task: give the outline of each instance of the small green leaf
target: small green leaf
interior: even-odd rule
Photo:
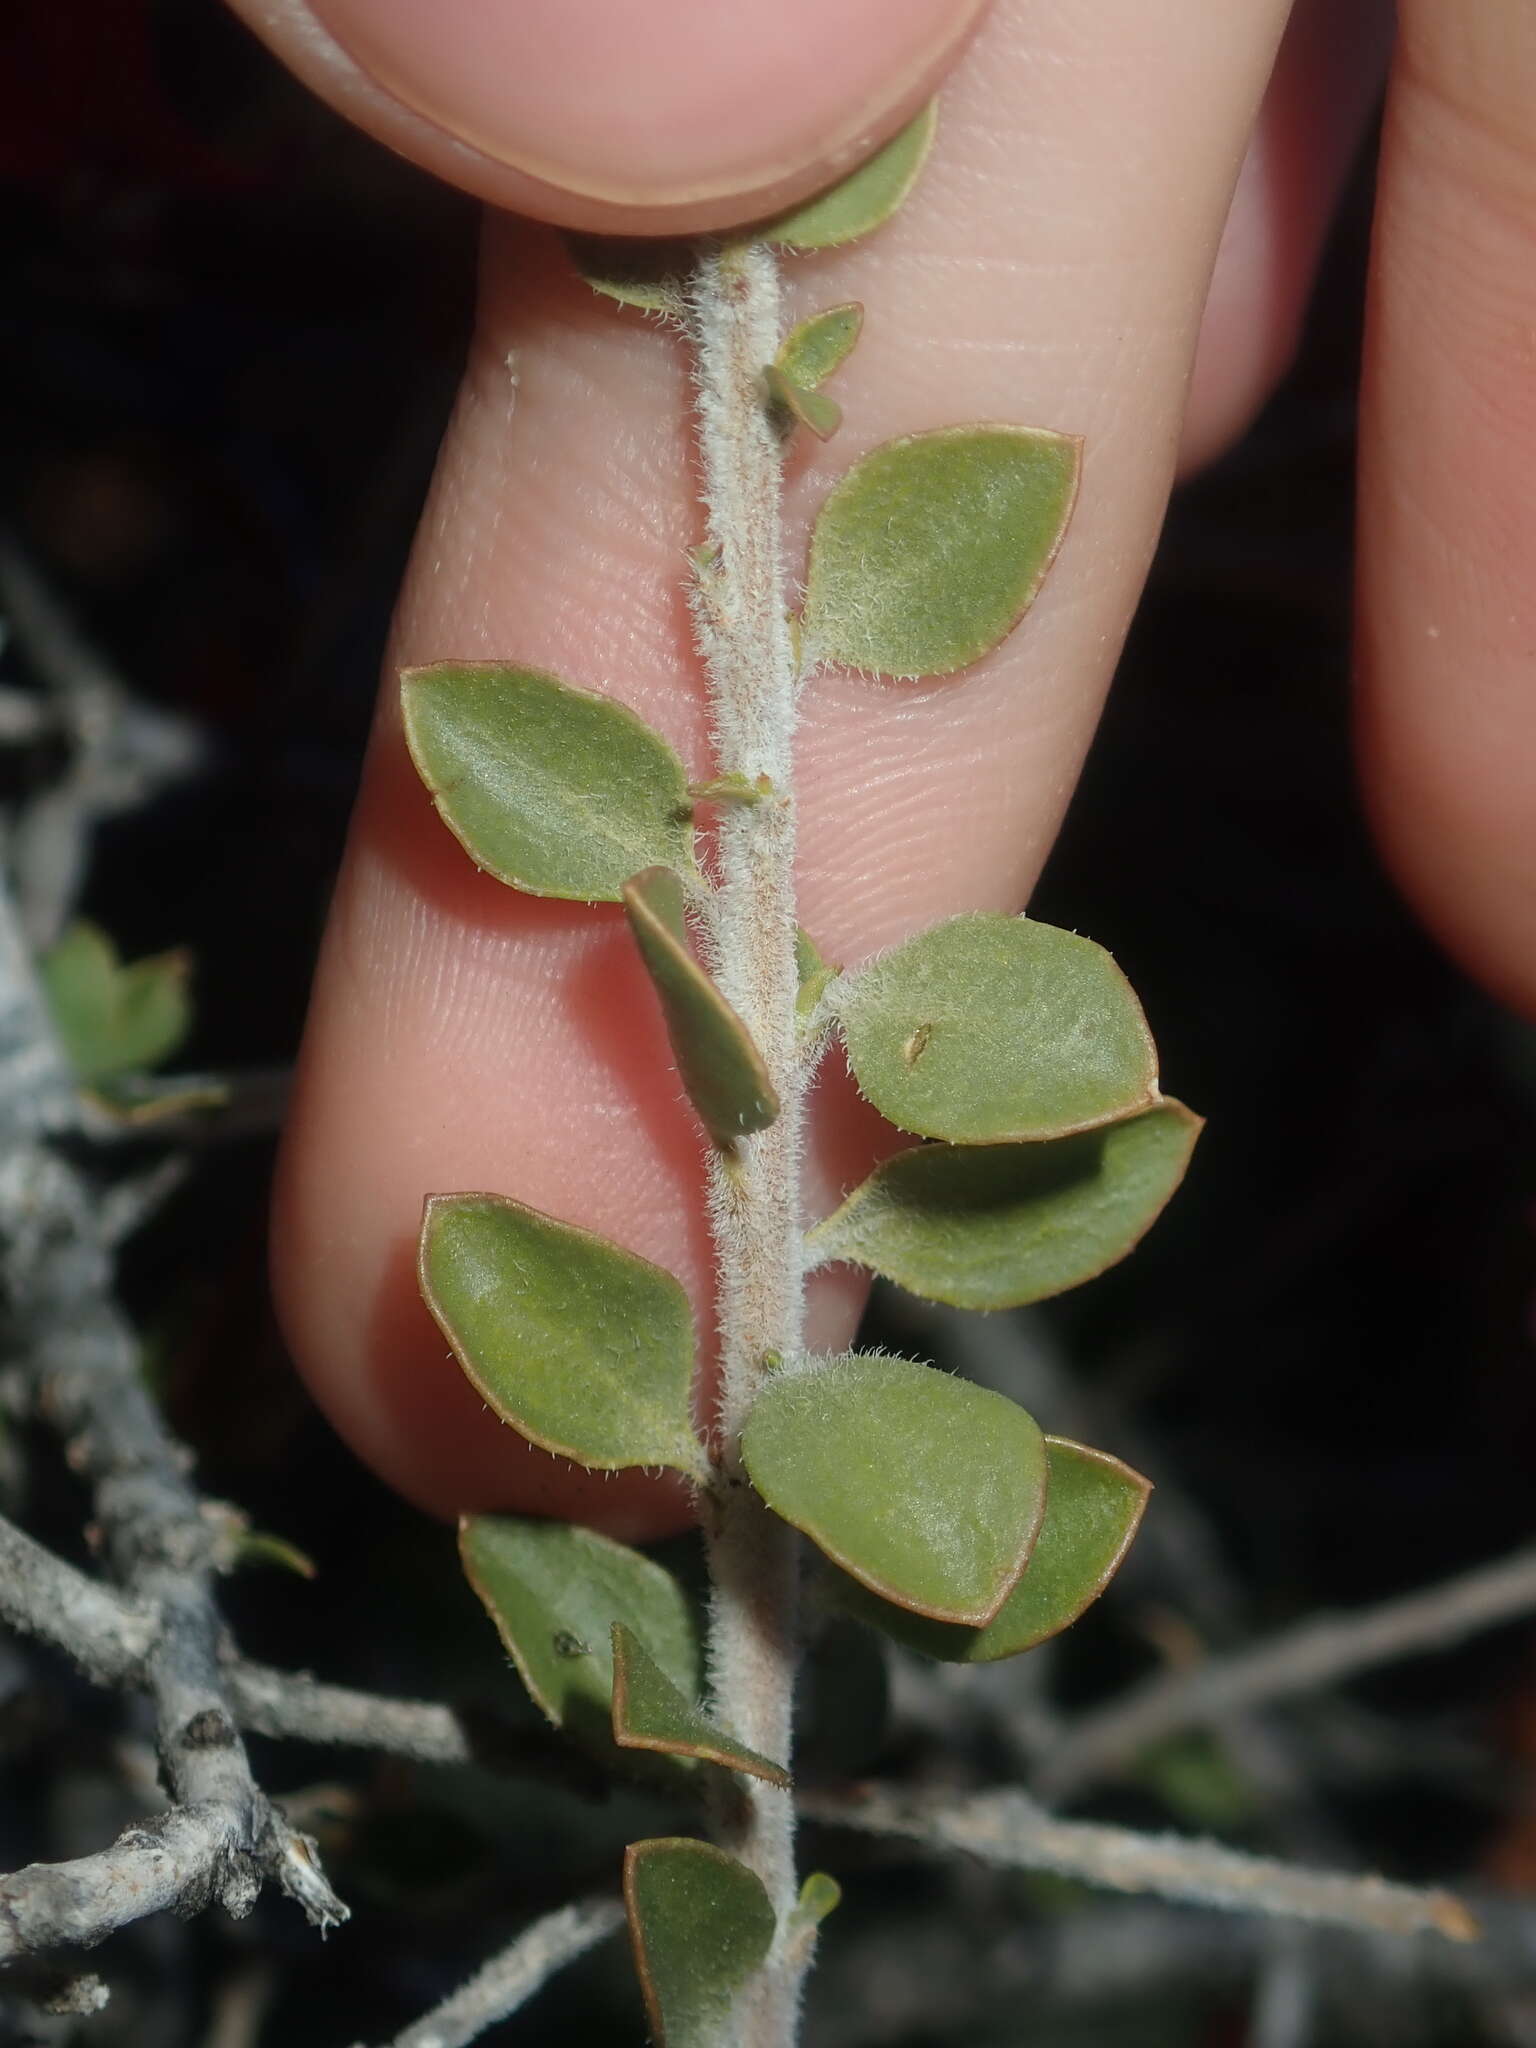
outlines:
[[[694,248],[687,240],[589,235],[569,230],[563,238],[577,270],[592,290],[622,304],[678,320],[684,317],[688,280],[697,260]]]
[[[466,1576],[495,1625],[532,1698],[553,1724],[602,1752],[612,1753],[613,1629],[620,1620],[642,1632],[658,1667],[686,1698],[696,1696],[703,1676],[696,1620],[685,1594],[672,1575],[646,1556],[594,1531],[555,1520],[475,1515],[460,1521],[460,1551]]]
[[[775,364],[769,364],[762,373],[769,403],[782,424],[786,422],[790,430],[797,423],[805,426],[821,440],[829,440],[841,424],[842,410],[836,402],[820,392],[798,386]]]
[[[39,961],[39,974],[52,1018],[66,1055],[81,1082],[92,1085],[158,1065],[175,1051],[190,1030],[189,955],[177,950],[124,965],[112,940],[96,926],[83,920],[72,925]]]
[[[932,143],[936,125],[936,103],[930,102],[911,122],[853,173],[807,202],[755,231],[756,237],[790,250],[811,251],[846,244],[876,229],[899,208],[918,177]]]
[[[401,673],[405,735],[415,763],[444,820],[480,868],[504,883],[530,894],[586,901],[617,901],[625,879],[654,862],[693,869],[691,810],[683,766],[667,742],[626,707],[605,696],[580,690],[540,671],[493,663],[441,662]]]
[[[286,1538],[272,1533],[247,1528],[239,1532],[234,1541],[234,1567],[271,1565],[312,1582],[317,1577],[317,1567],[310,1556]]]
[[[426,1203],[420,1250],[420,1289],[467,1377],[498,1414],[532,1442],[593,1469],[662,1465],[702,1478],[706,1465],[689,1416],[695,1342],[687,1297],[674,1276],[602,1238],[498,1195],[431,1196]]]
[[[218,1111],[229,1106],[233,1091],[230,1083],[219,1076],[181,1075],[168,1077],[128,1074],[103,1080],[85,1092],[88,1103],[109,1125],[125,1130],[144,1129],[174,1119]]]
[[[779,1114],[779,1102],[762,1057],[740,1017],[720,993],[693,954],[686,935],[681,877],[667,867],[651,867],[624,884],[623,900],[633,936],[658,995],[679,1074],[696,1111],[713,1138],[721,1145],[768,1127]]]
[[[1157,1218],[1183,1176],[1202,1121],[1172,1099],[1134,1118],[1090,1132],[1032,1144],[987,1146],[922,1145],[889,1158],[827,1219],[808,1233],[807,1249],[816,1263],[857,1264],[927,1299],[977,1311],[1018,1307],[1059,1294],[1098,1275],[1132,1250]]]
[[[793,1917],[798,1924],[815,1927],[841,1903],[842,1892],[839,1883],[826,1872],[813,1872],[806,1877],[801,1887]]]
[[[673,1683],[633,1629],[618,1620],[612,1626],[612,1730],[615,1743],[621,1748],[640,1749],[698,1758],[787,1787],[791,1781],[786,1769],[735,1740],[690,1702],[692,1696]]]
[[[1116,1458],[1062,1438],[1047,1436],[1048,1483],[1044,1521],[1026,1570],[992,1622],[982,1628],[959,1628],[925,1619],[875,1598],[854,1581],[844,1581],[840,1595],[851,1611],[909,1647],[943,1661],[975,1663],[996,1661],[1024,1652],[1066,1629],[1100,1595],[1120,1566],[1141,1521],[1151,1484]]]
[[[630,1845],[625,1856],[624,1893],[634,1955],[655,2048],[717,2048],[726,2035],[736,1994],[766,1959],[774,1938],[775,1917],[762,1880],[722,1850],[696,1839],[677,1837],[646,1840]]]
[[[694,802],[707,802],[726,807],[754,807],[770,799],[775,793],[772,780],[764,773],[751,780],[739,771],[732,771],[727,774],[688,785],[688,795]]]
[[[881,1597],[937,1619],[984,1625],[997,1613],[1026,1565],[1045,1508],[1046,1466],[1043,1438],[1029,1414],[1005,1397],[910,1360],[854,1354],[782,1369],[760,1392],[742,1434],[742,1455],[752,1482],[775,1512],[808,1535],[831,1559]]]
[[[799,984],[797,999],[797,1015],[802,1023],[808,1021],[816,1010],[825,991],[841,970],[824,959],[814,941],[803,927],[797,927],[796,942],[796,956]]]
[[[1079,439],[1045,430],[986,423],[936,429],[887,442],[860,461],[828,495],[812,531],[803,622],[811,658],[903,679],[947,675],[971,665],[1007,637],[1033,601],[1063,539],[1076,495],[1080,458]]]
[[[862,328],[864,309],[860,302],[847,302],[816,313],[792,328],[781,343],[775,359],[778,370],[803,391],[814,391],[841,365],[856,344]]]
[[[1206,1833],[1236,1835],[1261,1825],[1266,1798],[1257,1785],[1245,1775],[1229,1747],[1215,1731],[1196,1728],[1140,1751],[1128,1764],[1125,1775],[1164,1804],[1182,1826]]]
[[[1143,1012],[1127,980],[1104,949],[1084,938],[1026,918],[979,912],[963,914],[921,933],[846,981],[837,1002],[851,1065],[863,1093],[889,1120],[908,1132],[964,1144],[988,1144],[1060,1136],[1118,1119],[1157,1100],[1156,1052]]]

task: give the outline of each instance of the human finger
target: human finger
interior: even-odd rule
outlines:
[[[386,144],[495,205],[567,226],[631,233],[690,233],[767,215],[818,189],[895,131],[932,92],[974,28],[987,0],[776,0],[771,8],[713,4],[707,0],[431,0],[230,0],[233,7],[307,85]]]
[[[1434,931],[1467,967],[1509,1000],[1536,1015],[1536,578],[1536,87],[1536,11],[1524,0],[1464,0],[1456,7],[1406,0],[1388,104],[1373,260],[1363,404],[1359,527],[1360,663],[1359,718],[1365,786],[1382,843],[1401,883]]]
[[[1084,482],[1072,533],[1021,632],[964,677],[913,686],[831,674],[810,690],[799,748],[803,919],[831,956],[849,963],[965,906],[1015,907],[1027,897],[1076,774],[1163,516],[1192,350],[1220,226],[1285,13],[1279,0],[1214,11],[1192,0],[1009,0],[993,13],[946,95],[933,162],[902,213],[867,243],[792,268],[795,311],[856,297],[867,307],[863,339],[839,381],[847,422],[825,453],[798,454],[788,502],[797,547],[826,487],[863,449],[893,434],[964,418],[1013,418],[1085,436]],[[709,1332],[711,1276],[695,1136],[620,916],[520,898],[475,873],[433,813],[403,749],[389,680],[316,987],[277,1210],[277,1278],[286,1327],[311,1384],[345,1434],[397,1485],[432,1507],[521,1505],[650,1526],[659,1510],[614,1482],[578,1480],[492,1422],[457,1374],[414,1292],[412,1249],[425,1192],[489,1187],[611,1236],[682,1277]],[[488,236],[480,329],[399,612],[391,665],[448,656],[513,658],[622,697],[669,736],[696,775],[709,769],[704,702],[681,593],[684,552],[699,536],[690,494],[687,363],[675,336],[591,296],[551,238],[499,221]],[[876,1136],[847,1088],[829,1084],[814,1120],[811,1201],[828,1203],[867,1166]],[[818,1298],[818,1343],[847,1341],[855,1291],[838,1279]]]

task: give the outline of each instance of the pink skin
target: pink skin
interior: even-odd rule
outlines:
[[[764,216],[820,188],[893,133],[930,96],[976,27],[987,0],[785,0],[750,9],[731,0],[230,0],[236,11],[319,93],[398,150],[498,206],[568,226],[624,232],[694,232]]]
[[[793,266],[795,310],[858,297],[868,308],[863,341],[839,382],[848,422],[830,449],[797,448],[788,495],[796,546],[826,485],[863,449],[893,433],[969,417],[1022,418],[1086,436],[1081,506],[1056,569],[1019,635],[962,680],[898,688],[833,676],[816,684],[800,743],[805,921],[831,955],[851,963],[950,910],[1024,902],[1071,789],[1149,557],[1179,450],[1206,453],[1235,431],[1283,365],[1320,232],[1365,104],[1360,41],[1315,33],[1340,0],[1303,10],[1226,241],[1192,392],[1189,377],[1218,241],[1285,18],[1283,0],[1215,10],[1197,0],[999,0],[946,90],[940,148],[908,209],[868,244]],[[294,1353],[318,1399],[361,1454],[407,1494],[439,1512],[494,1505],[581,1515],[636,1537],[675,1523],[686,1506],[665,1484],[575,1474],[495,1423],[463,1384],[415,1294],[411,1249],[426,1192],[489,1187],[609,1234],[680,1275],[710,1322],[696,1141],[617,913],[529,902],[477,876],[432,812],[405,758],[388,681],[317,982],[276,1210],[275,1284]],[[1378,281],[1372,415],[1400,436],[1399,460],[1366,471],[1376,529],[1365,564],[1368,766],[1391,844],[1404,790],[1434,829],[1403,861],[1443,930],[1480,969],[1536,997],[1527,931],[1536,833],[1520,760],[1534,629],[1517,570],[1536,553],[1530,337],[1536,173],[1507,138],[1490,169],[1473,141],[1481,94],[1505,89],[1461,50],[1470,118],[1459,159],[1403,85],[1386,202],[1400,250],[1442,209],[1465,208],[1475,231],[1455,245],[1475,322],[1430,299],[1430,266],[1405,261]],[[441,656],[515,656],[629,701],[705,770],[702,697],[679,594],[683,551],[698,533],[689,497],[685,364],[672,336],[590,297],[540,231],[495,221],[486,242],[480,331],[398,613],[389,667]],[[834,1074],[814,1121],[811,1202],[824,1208],[889,1141]],[[848,1275],[816,1283],[815,1341],[846,1342],[860,1293]],[[445,57],[413,96],[462,134],[471,122],[443,105],[457,73]],[[1499,63],[1517,71],[1532,37],[1515,4],[1481,10],[1512,25]],[[1421,504],[1452,504],[1466,550],[1441,547]],[[1435,359],[1405,369],[1425,325],[1437,336]],[[377,18],[396,36],[409,11],[401,0]],[[1494,616],[1472,599],[1499,576]],[[589,187],[614,168],[589,157]]]

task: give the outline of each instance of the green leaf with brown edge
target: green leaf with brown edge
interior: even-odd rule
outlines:
[[[685,316],[689,279],[697,261],[694,245],[683,239],[591,235],[572,230],[565,233],[565,244],[578,272],[594,292],[622,304],[679,321]]]
[[[662,1465],[703,1479],[708,1468],[690,1419],[695,1340],[688,1300],[676,1277],[601,1237],[499,1195],[458,1194],[428,1197],[421,1233],[419,1271],[423,1297],[471,1383],[495,1411],[531,1442],[593,1469]]]
[[[640,1749],[701,1759],[787,1787],[791,1781],[788,1771],[770,1759],[740,1743],[710,1720],[692,1701],[692,1697],[670,1679],[633,1628],[618,1619],[612,1625],[612,1734],[619,1748]]]
[[[1157,1053],[1138,999],[1110,954],[1087,938],[1023,917],[973,911],[922,932],[844,981],[836,1000],[851,1067],[862,1092],[889,1121],[915,1134],[962,1144],[992,1144],[1061,1136],[1119,1119],[1157,1101]]]
[[[621,894],[631,930],[659,999],[679,1075],[698,1115],[715,1141],[722,1145],[764,1129],[778,1117],[780,1105],[765,1064],[746,1027],[694,956],[685,928],[683,884],[674,870],[652,866],[627,881]]]
[[[937,122],[936,102],[930,101],[899,133],[849,175],[791,211],[753,229],[753,237],[793,251],[808,252],[847,244],[875,230],[899,209],[919,176],[932,144]]]
[[[604,1755],[612,1753],[613,1628],[620,1621],[643,1633],[657,1667],[684,1696],[695,1697],[702,1681],[702,1657],[695,1614],[679,1583],[655,1561],[598,1532],[552,1519],[482,1515],[462,1518],[458,1542],[466,1577],[492,1620],[531,1697],[553,1725]]]
[[[1117,1571],[1137,1531],[1150,1493],[1150,1482],[1111,1455],[1059,1437],[1045,1437],[1049,1476],[1045,1515],[1029,1565],[992,1622],[980,1628],[956,1627],[922,1618],[876,1598],[851,1578],[840,1579],[839,1597],[853,1613],[910,1648],[943,1661],[973,1663],[999,1661],[1032,1648],[1065,1630],[1097,1599]]]
[[[842,410],[836,402],[818,391],[799,386],[775,364],[769,364],[762,373],[770,405],[783,425],[803,424],[822,441],[829,440],[841,424]]]
[[[837,1564],[881,1597],[939,1620],[984,1625],[998,1612],[1026,1565],[1045,1509],[1047,1475],[1043,1438],[1032,1417],[1008,1398],[919,1363],[882,1355],[852,1354],[784,1367],[765,1384],[749,1415],[741,1439],[742,1457],[753,1484],[776,1513],[806,1534]]]
[[[861,302],[850,302],[827,308],[800,322],[784,337],[775,357],[776,366],[787,379],[805,391],[814,391],[841,366],[858,341],[865,311]]]
[[[1130,1252],[1158,1217],[1182,1178],[1203,1123],[1180,1103],[1167,1098],[1151,1111],[1094,1131],[1032,1144],[985,1146],[922,1145],[887,1158],[827,1219],[807,1233],[807,1252],[815,1265],[843,1262],[864,1267],[926,1299],[972,1310],[1000,1310],[1041,1301],[1090,1280]]]
[[[685,770],[669,744],[625,706],[603,695],[581,690],[541,671],[496,663],[441,662],[401,672],[402,712],[410,754],[443,819],[478,866],[506,885],[534,895],[584,901],[618,901],[625,880],[653,862],[693,870],[693,830]]]
[[[655,2048],[720,2048],[738,1992],[766,1959],[775,1937],[775,1917],[763,1882],[733,1857],[711,1844],[683,1836],[635,1842],[626,1850],[623,1885],[631,1941]]]
[[[113,940],[96,925],[81,919],[70,926],[41,958],[37,966],[49,1011],[64,1051],[79,1081],[88,1086],[154,1067],[169,1057],[185,1039],[192,1022],[189,988],[190,956],[179,949],[124,964]]]
[[[940,428],[887,442],[863,458],[829,494],[812,529],[802,630],[810,659],[898,678],[940,677],[966,668],[1005,640],[1034,600],[1062,542],[1076,498],[1081,445],[1075,436],[1005,424],[983,423]]]

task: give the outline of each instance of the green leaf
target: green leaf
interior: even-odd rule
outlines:
[[[1075,500],[1080,462],[1079,439],[1045,430],[986,423],[936,429],[887,442],[860,461],[828,495],[812,531],[803,622],[806,644],[813,659],[901,678],[943,676],[969,666],[1007,637],[1033,601],[1060,546]]]
[[[809,1020],[816,1010],[825,991],[841,970],[824,959],[815,942],[803,927],[797,927],[796,942],[796,959],[799,983],[796,1008],[799,1020],[803,1023]]]
[[[677,1686],[662,1669],[635,1631],[620,1620],[612,1626],[612,1730],[615,1743],[622,1748],[641,1749],[702,1759],[788,1787],[790,1774],[770,1759],[740,1743],[716,1725],[691,1701],[692,1695]]]
[[[775,1512],[808,1535],[832,1560],[881,1597],[939,1620],[982,1624],[993,1619],[1026,1565],[1045,1508],[1046,1465],[1043,1437],[1030,1415],[1005,1397],[912,1361],[884,1356],[853,1354],[784,1368],[767,1383],[753,1407],[742,1434],[742,1455],[751,1480]]]
[[[864,1095],[893,1123],[913,1133],[963,1144],[985,1144],[1061,1136],[1123,1117],[1157,1100],[1157,1053],[1136,995],[1108,952],[1084,938],[1026,918],[981,912],[959,915],[916,936],[846,981],[837,1002],[851,1066]]]
[[[731,771],[726,774],[689,785],[688,794],[693,801],[710,803],[729,808],[743,807],[753,808],[772,798],[775,792],[771,779],[764,773],[750,780],[741,771]]]
[[[605,696],[577,689],[541,671],[491,663],[442,662],[402,672],[402,706],[407,743],[440,814],[480,868],[504,883],[530,894],[587,901],[617,901],[625,879],[654,862],[693,869],[691,808],[683,766],[669,745],[628,708]]]
[[[930,102],[910,123],[854,172],[802,205],[755,230],[756,237],[790,250],[809,251],[837,246],[856,240],[883,224],[901,205],[920,173],[932,143],[936,126],[936,103]]]
[[[842,1892],[839,1883],[826,1872],[814,1872],[807,1875],[801,1887],[793,1916],[796,1924],[814,1927],[827,1917],[841,1902]]]
[[[312,1558],[295,1544],[280,1535],[248,1528],[239,1532],[234,1541],[234,1567],[270,1565],[289,1572],[307,1581],[315,1580],[317,1568]]]
[[[502,1196],[467,1194],[428,1198],[420,1246],[420,1289],[467,1377],[498,1414],[532,1442],[593,1469],[664,1465],[701,1478],[707,1468],[689,1414],[695,1344],[688,1300],[674,1276],[603,1239]]]
[[[727,1853],[703,1841],[679,1837],[646,1840],[630,1845],[625,1856],[624,1891],[631,1939],[653,2039],[658,2048],[717,2048],[726,2035],[736,1994],[767,1958],[775,1934],[775,1916],[762,1881]]]
[[[108,1126],[123,1130],[145,1129],[175,1119],[216,1112],[229,1106],[233,1092],[230,1082],[215,1075],[152,1076],[136,1073],[104,1079],[85,1091],[86,1101]]]
[[[697,961],[688,942],[683,912],[684,896],[680,877],[668,867],[652,867],[633,877],[623,888],[623,901],[634,938],[659,999],[679,1074],[696,1111],[713,1138],[721,1145],[768,1127],[779,1114],[779,1102],[762,1057],[743,1022]]]
[[[66,1055],[81,1082],[93,1084],[158,1065],[175,1051],[190,1030],[189,955],[176,950],[123,965],[114,942],[98,927],[83,920],[73,924],[41,958],[38,969],[51,1016]]]
[[[555,1520],[475,1515],[460,1521],[460,1552],[466,1576],[495,1625],[532,1698],[552,1723],[600,1752],[612,1753],[613,1629],[618,1621],[643,1632],[657,1667],[685,1697],[696,1696],[703,1676],[696,1620],[684,1592],[672,1575],[647,1557],[597,1532]]]
[[[1181,1104],[1167,1099],[1158,1108],[1100,1130],[1034,1144],[962,1147],[934,1144],[907,1150],[885,1161],[831,1216],[807,1234],[807,1249],[817,1263],[846,1262],[864,1267],[922,1297],[967,1309],[994,1310],[1021,1306],[1053,1296],[1093,1278],[1132,1250],[1160,1213],[1182,1178],[1202,1122]]]
[[[804,391],[813,391],[838,369],[858,341],[865,311],[861,302],[848,302],[817,312],[791,329],[777,350],[776,365],[785,377]]]
[[[1182,1825],[1206,1833],[1239,1834],[1261,1823],[1265,1800],[1259,1788],[1244,1774],[1218,1733],[1196,1728],[1140,1751],[1124,1774],[1159,1799]]]
[[[764,382],[770,404],[781,420],[791,427],[796,423],[804,425],[823,441],[831,438],[841,424],[842,410],[836,402],[820,392],[799,386],[774,363],[764,369]]]
[[[590,235],[568,230],[564,238],[573,262],[586,283],[597,293],[623,304],[680,321],[685,315],[688,280],[697,261],[692,243],[674,238],[645,238]]]
[[[1024,1652],[1066,1629],[1099,1596],[1120,1566],[1141,1521],[1151,1484],[1115,1457],[1062,1438],[1047,1436],[1048,1482],[1044,1520],[1026,1570],[992,1622],[981,1628],[959,1628],[925,1619],[876,1599],[854,1581],[845,1581],[840,1595],[851,1611],[909,1647],[943,1661],[974,1663],[997,1661]]]

